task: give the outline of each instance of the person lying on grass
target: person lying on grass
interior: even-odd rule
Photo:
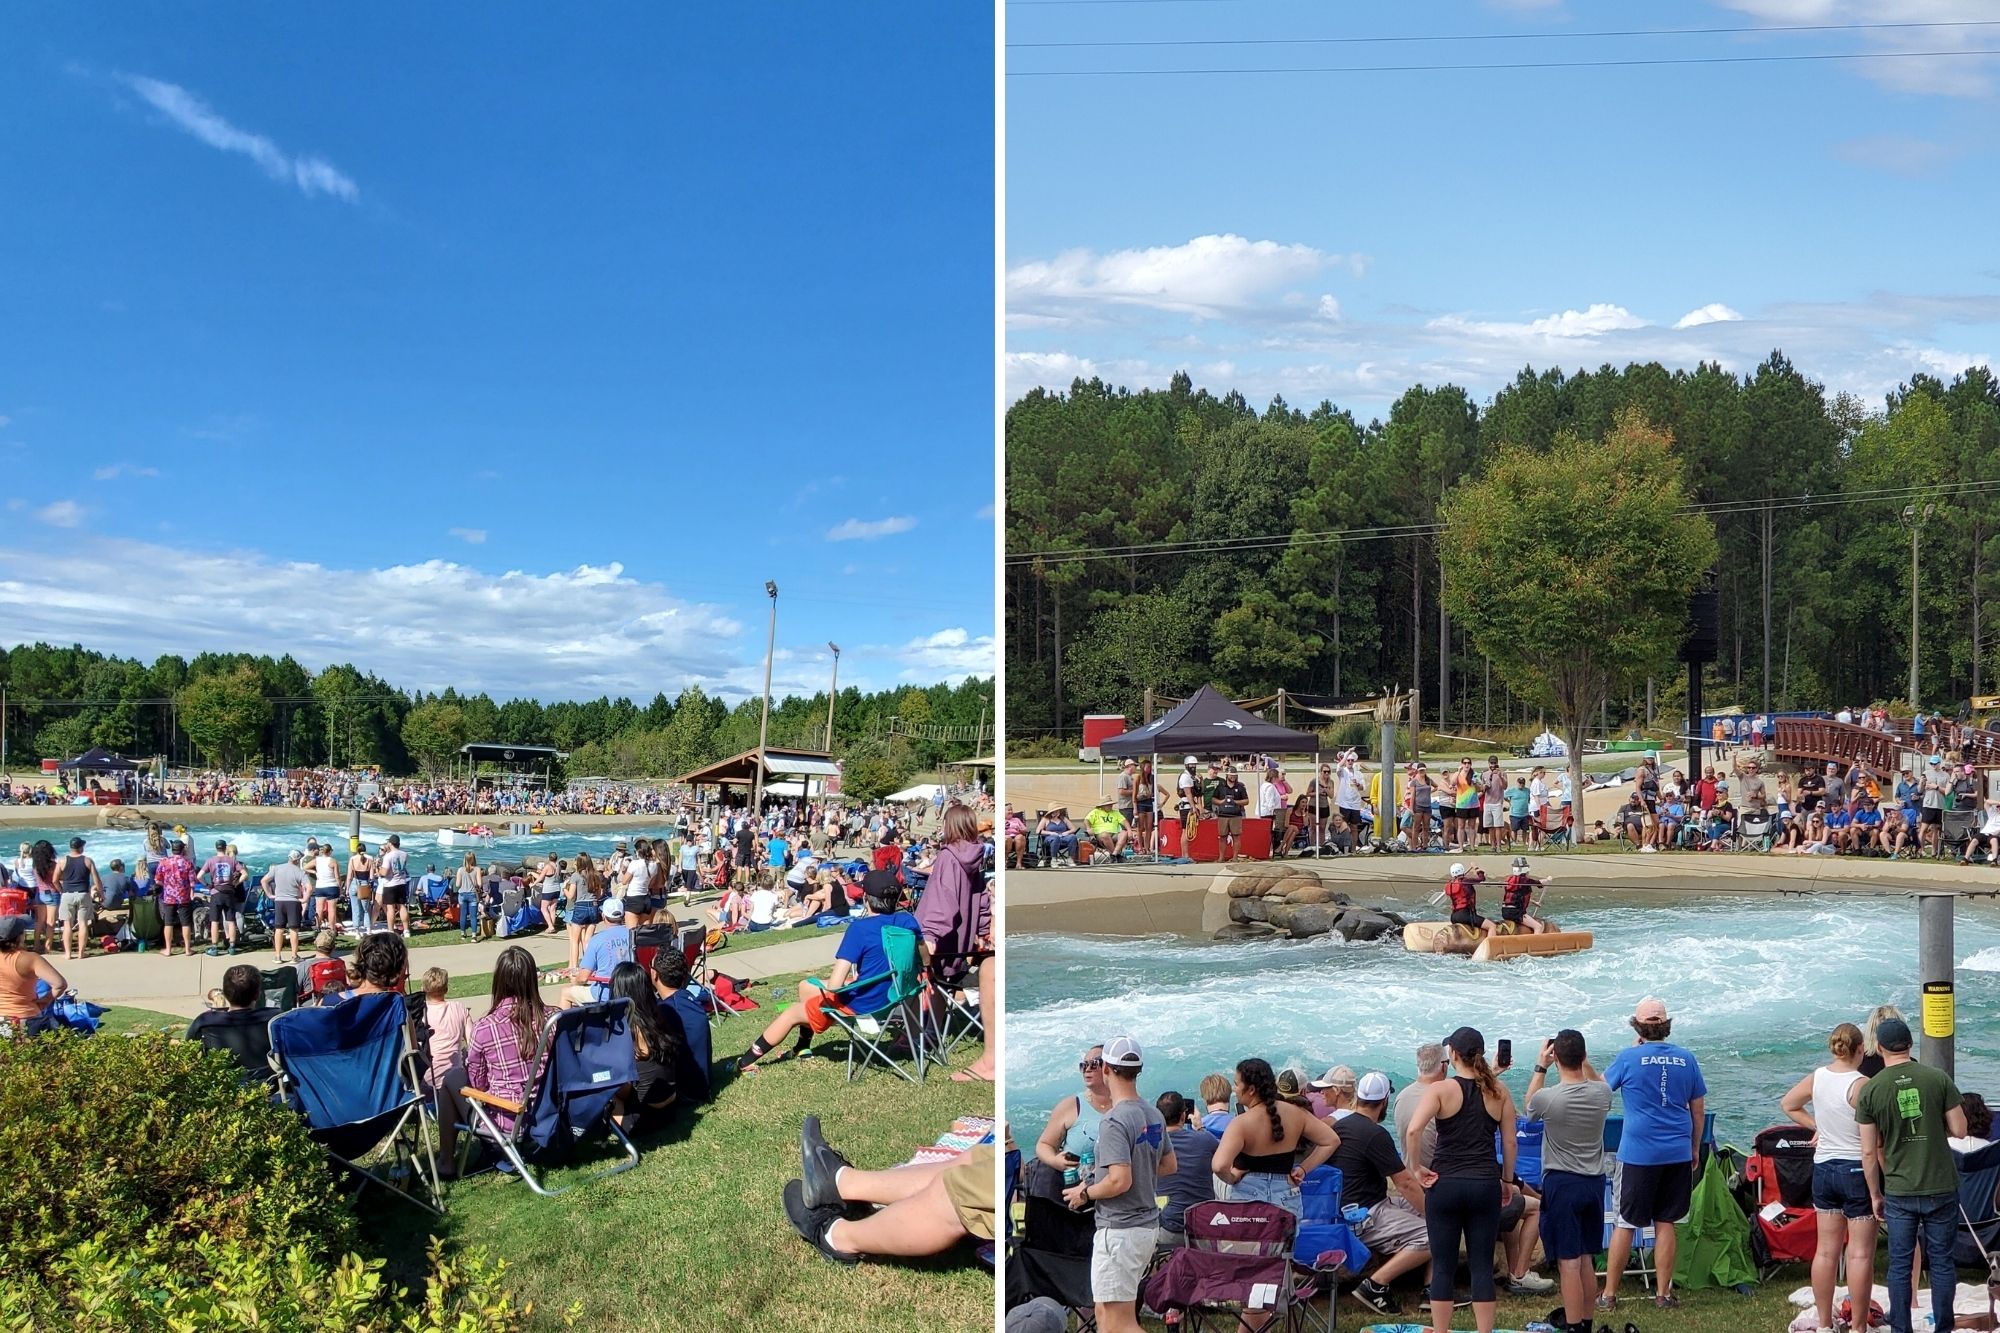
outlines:
[[[799,983],[799,1000],[782,1011],[737,1062],[738,1073],[749,1072],[791,1033],[797,1034],[791,1056],[809,1056],[812,1038],[833,1026],[827,1007],[849,1016],[874,1013],[887,1001],[893,982],[888,956],[882,940],[884,930],[894,926],[919,934],[917,918],[902,908],[903,887],[885,878],[871,883],[867,900],[871,914],[850,923],[842,937],[829,978],[824,982],[809,977]]]
[[[782,1193],[787,1216],[801,1237],[832,1262],[850,1266],[865,1258],[916,1258],[942,1253],[969,1237],[990,1242],[995,1236],[995,1157],[993,1145],[980,1145],[945,1162],[875,1171],[859,1170],[825,1143],[817,1115],[808,1114],[801,1131],[802,1178],[788,1181]],[[856,1206],[879,1205],[871,1214]]]

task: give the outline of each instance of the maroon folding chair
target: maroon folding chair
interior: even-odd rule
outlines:
[[[1191,1205],[1185,1215],[1187,1247],[1174,1250],[1142,1287],[1143,1304],[1157,1312],[1181,1311],[1183,1333],[1229,1333],[1248,1328],[1281,1328],[1290,1333],[1301,1333],[1307,1314],[1295,1296],[1292,1259],[1297,1223],[1292,1213],[1275,1205],[1246,1201],[1216,1201]]]

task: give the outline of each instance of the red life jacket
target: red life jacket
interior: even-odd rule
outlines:
[[[1450,906],[1454,912],[1476,910],[1477,882],[1468,876],[1454,877],[1448,882],[1447,891]]]
[[[1537,882],[1526,874],[1516,874],[1510,876],[1506,882],[1504,890],[1504,903],[1506,907],[1526,909],[1532,898]]]

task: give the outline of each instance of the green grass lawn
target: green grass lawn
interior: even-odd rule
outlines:
[[[510,1262],[512,1287],[536,1306],[536,1327],[555,1329],[574,1303],[582,1329],[711,1329],[747,1325],[812,1333],[870,1329],[984,1330],[992,1327],[993,1279],[966,1248],[928,1262],[840,1268],[825,1261],[794,1234],[782,1211],[782,1185],[799,1172],[799,1129],[805,1113],[818,1112],[830,1142],[860,1167],[898,1165],[965,1114],[993,1115],[992,1085],[954,1083],[939,1069],[917,1087],[876,1068],[846,1084],[841,1041],[832,1033],[819,1038],[827,1058],[778,1064],[749,1077],[723,1081],[710,1105],[639,1144],[644,1157],[636,1169],[550,1200],[535,1196],[520,1182],[488,1173],[454,1185],[444,1223],[371,1193],[363,1205],[364,1243],[404,1281],[416,1278],[427,1236],[435,1229],[454,1246],[479,1245]],[[739,1055],[796,990],[798,974],[757,982],[751,993],[764,1007],[712,1028],[717,1064]],[[491,984],[488,973],[454,976],[450,992],[469,999],[476,1017]],[[582,1169],[556,1172],[555,1184],[612,1161],[611,1149],[592,1149]],[[974,1055],[963,1046],[953,1064],[961,1069]]]
[[[107,1006],[101,1020],[99,1035],[116,1037],[131,1034],[153,1034],[170,1027],[176,1035],[184,1032],[191,1020],[186,1017],[140,1008],[124,1006]]]

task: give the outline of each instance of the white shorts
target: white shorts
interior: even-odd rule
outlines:
[[[1159,1228],[1145,1227],[1099,1229],[1095,1232],[1091,1265],[1091,1285],[1093,1298],[1096,1303],[1136,1302],[1140,1284],[1158,1246]]]
[[[1508,823],[1507,807],[1503,805],[1488,804],[1482,807],[1482,824],[1484,828],[1493,829],[1505,828]]]

